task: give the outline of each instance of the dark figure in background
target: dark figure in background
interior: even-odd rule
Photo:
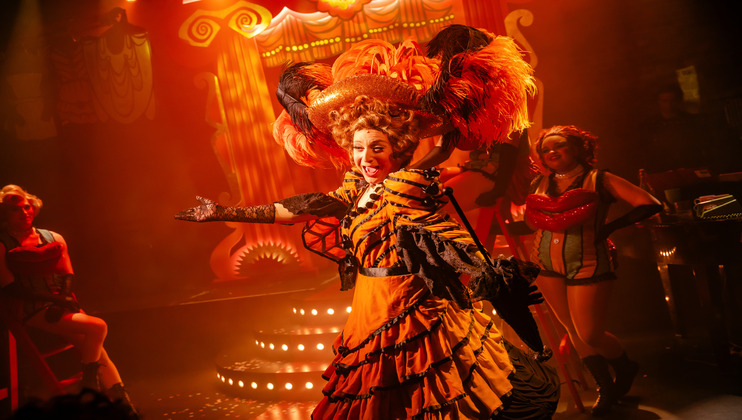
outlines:
[[[576,351],[598,384],[599,396],[592,409],[593,416],[607,413],[613,403],[628,392],[639,366],[628,358],[620,341],[605,329],[605,322],[608,316],[607,308],[615,275],[608,236],[615,230],[644,219],[660,211],[662,207],[654,197],[642,189],[615,175],[594,168],[597,137],[574,126],[555,126],[542,132],[537,141],[536,149],[543,165],[551,173],[536,178],[532,185],[532,193],[526,199],[526,223],[535,230],[531,260],[540,265],[542,269],[537,279],[538,286],[551,310],[567,331]],[[607,208],[619,199],[633,206],[633,210],[606,224]],[[610,372],[611,366],[615,373],[615,382]]]
[[[5,185],[0,192],[0,293],[8,305],[4,310],[8,310],[26,326],[35,328],[64,337],[80,351],[83,365],[82,387],[106,391],[114,400],[121,400],[130,405],[130,400],[118,371],[103,346],[108,327],[104,320],[84,313],[71,289],[74,276],[66,242],[59,233],[34,227],[33,222],[42,206],[40,199],[16,185]]]
[[[650,173],[654,173],[683,168],[689,169],[703,167],[708,167],[712,164],[711,155],[714,151],[709,143],[714,141],[703,117],[685,111],[683,100],[683,92],[677,84],[668,84],[659,89],[656,96],[657,113],[642,123],[640,130],[640,135],[644,140],[642,144],[646,151],[644,157],[643,168]]]

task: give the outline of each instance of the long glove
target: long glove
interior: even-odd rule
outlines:
[[[175,215],[175,219],[196,222],[221,221],[248,222],[249,223],[274,223],[275,219],[275,208],[274,204],[244,207],[224,207],[211,200],[198,196],[196,198],[202,205],[190,208],[180,212]]]
[[[488,300],[493,306],[500,317],[514,330],[527,346],[536,352],[538,360],[546,360],[551,357],[551,350],[542,343],[538,327],[528,307],[543,302],[544,298],[532,281],[538,273],[539,269],[535,264],[528,262],[521,262],[511,257],[496,259],[494,267],[485,266],[486,276],[480,281],[470,284],[473,297]]]
[[[658,213],[662,210],[662,205],[658,204],[647,204],[643,205],[639,205],[624,215],[604,225],[599,232],[597,236],[599,240],[605,239],[614,231],[650,217]]]

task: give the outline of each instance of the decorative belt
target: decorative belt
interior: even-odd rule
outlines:
[[[406,275],[411,274],[405,266],[401,265],[386,267],[359,267],[359,274],[363,275],[367,277],[382,277],[395,276]]]

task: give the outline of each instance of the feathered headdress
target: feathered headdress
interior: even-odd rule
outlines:
[[[344,150],[340,149],[328,133],[318,130],[314,127],[307,115],[307,105],[314,92],[318,93],[332,84],[333,80],[330,66],[325,64],[300,62],[285,67],[281,75],[276,93],[277,99],[284,109],[273,125],[273,135],[275,140],[282,145],[291,158],[298,163],[305,166],[326,168],[347,166],[348,156]]]
[[[521,53],[512,39],[505,37],[497,37],[487,32],[461,25],[452,25],[442,31],[429,43],[427,56],[423,55],[417,43],[408,39],[397,47],[383,40],[366,40],[355,45],[336,59],[331,70],[332,83],[327,86],[326,81],[305,85],[295,82],[296,91],[291,91],[289,82],[302,77],[288,67],[279,84],[279,95],[290,98],[281,102],[288,114],[295,131],[301,133],[304,137],[295,136],[287,125],[289,118],[282,113],[274,127],[274,135],[298,163],[308,166],[325,167],[330,163],[337,167],[350,165],[347,152],[330,139],[329,126],[329,113],[353,102],[358,95],[366,95],[390,101],[415,111],[419,118],[422,137],[444,134],[444,138],[459,148],[467,150],[486,146],[504,139],[511,133],[528,127],[526,100],[536,90],[531,67],[521,58]],[[322,91],[312,102],[298,104],[291,100],[306,97],[307,85]],[[288,136],[291,140],[282,140],[277,137]],[[323,67],[323,78],[327,74]]]
[[[521,51],[511,38],[494,35],[486,31],[462,25],[451,25],[436,35],[428,44],[428,57],[440,58],[441,70],[433,87],[427,91],[422,101],[424,109],[451,120],[455,129],[445,136],[459,149],[470,150],[488,146],[494,142],[502,141],[513,132],[522,130],[530,126],[527,109],[527,98],[535,93],[536,87],[531,66],[523,59]]]

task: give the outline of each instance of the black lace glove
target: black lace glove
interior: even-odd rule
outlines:
[[[175,215],[175,219],[181,220],[198,222],[219,221],[228,221],[254,223],[275,223],[275,208],[274,204],[244,207],[224,207],[209,199],[198,196],[196,198],[202,205],[190,208],[180,212]]]
[[[495,267],[485,266],[485,276],[477,279],[470,286],[475,297],[488,300],[493,306],[500,317],[511,326],[525,344],[537,353],[536,358],[543,361],[551,357],[552,351],[544,346],[540,336],[538,327],[530,311],[529,306],[541,303],[545,299],[533,282],[539,271],[539,267],[529,262],[522,262],[511,257],[506,259],[502,258],[495,261]]]
[[[658,204],[646,204],[644,205],[639,205],[624,215],[604,225],[597,234],[597,240],[605,240],[614,231],[650,217],[662,210],[662,205]]]

